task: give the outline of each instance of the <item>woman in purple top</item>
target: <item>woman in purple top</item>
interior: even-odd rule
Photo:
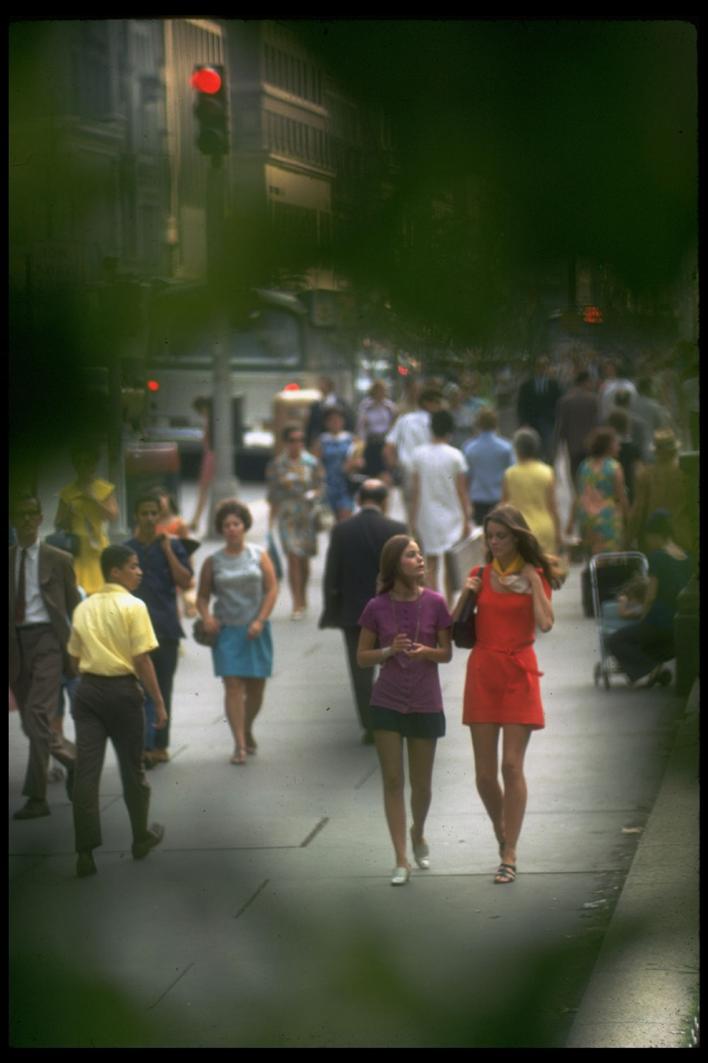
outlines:
[[[372,692],[371,723],[382,772],[385,813],[395,852],[396,865],[391,885],[405,885],[412,870],[407,858],[406,812],[404,794],[403,738],[407,739],[411,794],[412,827],[410,832],[414,858],[419,868],[426,870],[430,865],[428,848],[423,831],[431,800],[432,771],[437,739],[445,734],[445,721],[437,665],[451,660],[451,618],[442,595],[423,586],[425,567],[423,556],[417,543],[406,535],[395,535],[385,544],[381,554],[377,595],[369,601],[358,621],[361,629],[357,658],[360,667],[382,666]]]

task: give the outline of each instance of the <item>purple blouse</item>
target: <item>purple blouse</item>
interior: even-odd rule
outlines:
[[[425,587],[419,598],[412,602],[394,601],[387,592],[369,600],[359,619],[359,626],[376,633],[379,648],[390,646],[396,634],[405,633],[412,640],[431,647],[438,646],[437,634],[439,630],[449,628],[453,622],[442,595]],[[437,663],[428,660],[414,661],[399,653],[388,658],[382,666],[372,691],[371,704],[403,713],[444,711]]]

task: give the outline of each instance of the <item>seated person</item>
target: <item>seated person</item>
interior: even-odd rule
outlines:
[[[616,598],[605,601],[601,604],[602,627],[605,632],[609,633],[625,626],[632,621],[641,619],[648,588],[648,579],[638,572],[620,588]]]
[[[675,656],[674,635],[674,619],[678,597],[690,578],[692,566],[688,555],[674,542],[670,516],[667,510],[657,510],[647,520],[644,531],[648,548],[649,578],[647,592],[641,617],[611,634],[607,643],[609,651],[616,659],[632,685],[647,676],[649,687],[658,681],[663,685],[671,681],[671,673],[661,665]]]

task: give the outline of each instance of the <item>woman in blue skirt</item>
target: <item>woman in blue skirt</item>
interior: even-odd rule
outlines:
[[[256,743],[253,734],[253,722],[262,705],[266,680],[272,673],[273,652],[269,618],[277,598],[278,586],[272,563],[265,548],[246,543],[246,534],[252,524],[252,516],[247,507],[233,498],[220,502],[215,515],[215,527],[224,540],[224,547],[206,559],[201,569],[197,607],[207,633],[219,634],[212,651],[215,675],[223,678],[226,716],[233,734],[235,748],[230,763],[241,765],[246,763],[246,753],[256,753]],[[212,595],[215,600],[212,612],[208,606]]]

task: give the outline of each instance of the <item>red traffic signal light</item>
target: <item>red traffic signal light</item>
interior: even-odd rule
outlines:
[[[196,143],[201,153],[213,157],[218,157],[227,154],[229,150],[228,99],[224,69],[223,65],[201,64],[195,66],[190,82],[196,93],[194,112],[197,122]]]
[[[585,306],[583,313],[583,322],[590,324],[599,324],[603,322],[603,315],[601,310],[596,306]]]
[[[211,95],[218,93],[221,89],[223,83],[221,75],[216,68],[208,66],[201,66],[196,68],[192,76],[191,81],[192,86],[197,92],[204,93]]]

